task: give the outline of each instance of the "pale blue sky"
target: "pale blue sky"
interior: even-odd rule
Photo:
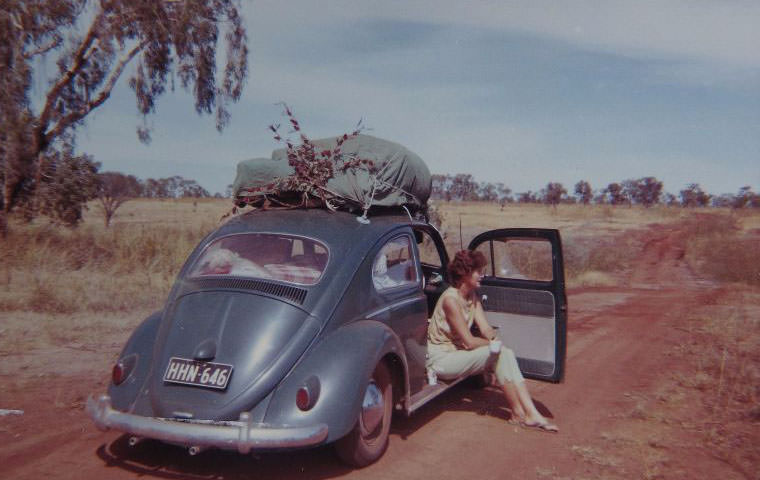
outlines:
[[[158,114],[148,118],[154,127],[152,144],[138,143],[134,127],[140,122],[130,90],[122,82],[110,101],[93,114],[79,134],[77,146],[103,164],[103,170],[119,170],[142,178],[178,175],[194,179],[212,192],[222,192],[233,178],[238,160],[268,155],[277,146],[266,127],[283,119],[277,101],[290,104],[308,135],[316,138],[348,132],[361,117],[371,130],[367,133],[402,143],[425,159],[433,173],[472,173],[477,180],[503,182],[515,191],[538,190],[551,181],[560,181],[570,190],[579,179],[588,180],[596,190],[614,181],[652,175],[665,182],[665,190],[676,193],[688,183],[697,182],[712,194],[734,193],[745,184],[760,190],[760,27],[760,1],[687,1],[437,2],[345,0],[324,2],[243,1],[250,42],[250,73],[243,99],[231,108],[232,123],[221,135],[215,131],[213,118],[196,116],[189,96],[179,91],[159,99]]]

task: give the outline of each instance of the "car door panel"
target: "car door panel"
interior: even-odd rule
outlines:
[[[564,375],[567,311],[561,241],[558,230],[515,228],[489,231],[477,236],[468,247],[483,252],[488,262],[480,290],[488,322],[496,328],[504,344],[514,350],[523,375],[527,378],[553,382],[560,382]],[[516,248],[506,248],[506,245],[516,245]]]
[[[480,288],[482,295],[486,297],[483,303],[488,322],[496,328],[503,343],[514,351],[523,374],[527,376],[552,376],[556,367],[555,362],[556,340],[554,308],[555,308],[554,296],[548,292],[537,290],[507,289],[485,285]]]

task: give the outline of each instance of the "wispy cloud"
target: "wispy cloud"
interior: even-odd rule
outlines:
[[[343,23],[372,18],[450,26],[460,25],[502,31],[516,32],[555,39],[588,49],[634,56],[702,59],[745,67],[760,68],[760,30],[757,26],[760,15],[760,3],[752,0],[715,1],[707,0],[636,1],[622,0],[593,1],[581,0],[561,2],[546,0],[511,2],[497,1],[464,2],[449,0],[433,1],[393,0],[382,2],[363,0],[334,0],[328,3],[302,2],[256,2],[251,9],[252,17],[264,35],[288,34],[290,26],[316,25],[328,30]]]
[[[276,145],[265,128],[280,119],[279,100],[290,103],[311,137],[332,136],[350,129],[361,117],[372,130],[367,133],[401,142],[421,155],[435,173],[469,172],[479,180],[502,181],[517,191],[541,189],[550,179],[570,185],[583,178],[597,185],[652,174],[666,181],[666,188],[677,191],[681,184],[698,181],[712,192],[736,191],[740,183],[760,186],[760,170],[752,165],[760,156],[760,38],[760,2],[667,1],[469,2],[439,1],[433,2],[348,0],[279,2],[266,0],[245,3],[251,50],[251,74],[243,100],[232,108],[232,123],[221,137],[213,128],[212,120],[195,117],[189,98],[174,93],[161,100],[153,142],[148,148],[137,143],[132,129],[138,120],[128,91],[121,89],[90,125],[80,145],[111,169],[119,169],[145,177],[178,174],[195,178],[212,191],[221,191],[232,180],[236,160],[269,154]]]

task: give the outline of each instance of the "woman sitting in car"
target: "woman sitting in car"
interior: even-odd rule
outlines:
[[[486,320],[483,308],[477,295],[486,262],[482,252],[463,250],[458,252],[448,266],[449,275],[453,286],[447,289],[438,300],[428,326],[428,370],[434,372],[437,377],[446,380],[479,373],[488,370],[493,370],[497,382],[504,394],[513,416],[523,426],[550,432],[558,432],[558,427],[546,419],[536,408],[525,383],[512,350],[502,346],[493,329]],[[470,332],[474,323],[482,336],[475,336]]]

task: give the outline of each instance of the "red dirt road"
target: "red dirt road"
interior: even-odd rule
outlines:
[[[399,479],[610,478],[757,478],[753,474],[712,455],[704,442],[702,424],[694,421],[702,410],[698,399],[674,385],[674,375],[688,375],[694,370],[688,357],[678,354],[691,316],[706,304],[717,305],[729,293],[694,279],[683,262],[677,232],[659,231],[644,246],[638,266],[629,275],[631,287],[575,289],[569,292],[569,323],[567,373],[564,384],[554,385],[528,382],[537,404],[561,427],[558,435],[525,430],[507,423],[508,413],[501,395],[494,389],[477,390],[463,384],[429,404],[411,418],[395,417],[388,451],[378,463],[361,470],[349,470],[340,464],[329,447],[293,453],[246,456],[211,450],[192,458],[179,448],[147,441],[131,449],[119,433],[97,431],[83,413],[83,401],[89,393],[104,390],[109,366],[125,338],[109,338],[105,345],[74,344],[21,355],[6,347],[0,348],[0,380],[4,386],[0,398],[0,408],[24,410],[23,415],[0,415],[0,478],[27,479],[51,478],[72,479],[88,478],[321,479],[334,478]]]

